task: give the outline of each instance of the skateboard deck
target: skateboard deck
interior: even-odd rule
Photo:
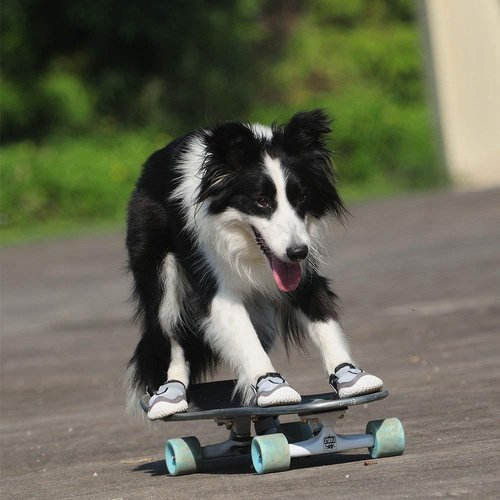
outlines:
[[[231,419],[247,417],[261,417],[291,415],[308,415],[338,411],[343,411],[349,407],[364,404],[383,399],[388,396],[388,391],[384,390],[376,393],[343,399],[335,398],[333,392],[307,395],[303,395],[301,404],[265,407],[251,406],[244,406],[237,395],[233,395],[235,391],[235,382],[231,380],[220,381],[197,384],[190,387],[187,394],[190,408],[187,412],[175,414],[163,419],[165,421],[181,421],[211,419]],[[144,400],[141,405],[146,409]]]

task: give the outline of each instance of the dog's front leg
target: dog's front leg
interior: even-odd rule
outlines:
[[[212,299],[209,309],[209,315],[204,328],[206,339],[214,351],[234,370],[238,379],[237,388],[245,404],[249,404],[255,392],[257,396],[257,404],[264,406],[300,401],[300,396],[276,372],[256,333],[248,313],[238,294],[228,289],[222,289]]]
[[[350,397],[378,391],[382,388],[383,383],[379,378],[367,373],[355,365],[352,359],[349,347],[339,322],[336,310],[336,295],[330,290],[327,280],[320,276],[313,276],[307,289],[299,296],[297,305],[302,313],[306,328],[312,340],[318,347],[322,356],[324,365],[329,377],[330,384],[340,397]]]
[[[319,350],[322,356],[324,365],[326,370],[329,374],[334,373],[336,367],[344,363],[353,363],[349,347],[342,328],[337,320],[333,318],[327,318],[319,320],[313,320],[309,319],[307,328],[311,338]]]

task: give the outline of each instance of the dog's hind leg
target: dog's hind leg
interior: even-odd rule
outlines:
[[[164,336],[168,338],[170,346],[170,359],[165,361],[165,367],[167,380],[155,392],[150,398],[148,416],[152,420],[164,418],[174,413],[186,411],[188,407],[186,392],[189,382],[190,373],[189,365],[182,347],[177,337],[182,321],[182,309],[186,294],[186,284],[179,266],[173,253],[168,253],[163,260],[160,272],[162,295],[158,311],[158,318]]]
[[[212,299],[209,309],[209,314],[204,326],[205,338],[215,352],[234,370],[238,377],[237,388],[245,404],[249,404],[255,392],[256,402],[259,406],[268,406],[300,402],[300,395],[288,385],[282,377],[275,370],[259,339],[246,309],[238,294],[222,289]]]
[[[185,357],[184,351],[182,347],[176,339],[171,338],[171,353],[170,362],[167,373],[167,380],[176,380],[182,382],[186,388],[188,387],[190,370],[189,369],[189,364]]]
[[[182,314],[183,304],[186,297],[187,287],[187,283],[173,253],[168,253],[164,259],[162,265],[161,274],[163,293],[158,312],[160,324],[164,334],[169,338],[171,347],[171,354],[168,366],[167,375],[167,380],[176,380],[183,383],[186,389],[189,383],[190,373],[189,364],[186,359],[184,351],[177,337],[182,319]]]
[[[352,359],[349,347],[339,322],[336,303],[337,296],[330,290],[327,280],[321,276],[313,275],[308,284],[298,295],[296,305],[300,309],[302,318],[310,337],[321,353],[326,371],[330,375],[329,380],[330,384],[340,397],[349,397],[379,391],[383,384],[379,378],[369,374],[356,367]]]

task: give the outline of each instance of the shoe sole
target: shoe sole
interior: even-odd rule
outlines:
[[[276,389],[278,390],[267,396],[259,396],[257,399],[257,405],[260,407],[265,407],[281,405],[297,404],[301,402],[301,396],[296,391],[291,388]]]
[[[151,420],[156,420],[160,419],[165,418],[173,414],[185,412],[188,410],[188,404],[186,400],[183,400],[176,403],[169,403],[164,401],[160,401],[153,405],[148,412],[147,416]]]
[[[367,375],[367,376],[360,378],[358,382],[354,386],[345,388],[341,388],[339,391],[339,398],[346,398],[368,394],[377,392],[381,390],[383,386],[383,382],[376,377]]]

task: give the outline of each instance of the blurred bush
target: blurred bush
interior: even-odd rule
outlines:
[[[333,139],[333,147],[341,180],[347,183],[361,184],[372,181],[386,181],[404,188],[417,188],[435,185],[444,181],[444,175],[438,164],[425,97],[419,35],[415,22],[413,2],[397,0],[358,0],[347,2],[339,0],[313,0],[302,14],[297,17],[283,52],[270,70],[274,93],[272,106],[257,103],[252,113],[253,118],[271,121],[278,117],[284,119],[298,109],[321,107],[327,109],[335,119]]]
[[[288,119],[296,110],[323,107],[335,118],[333,147],[342,183],[348,186],[390,186],[395,189],[421,188],[445,181],[436,159],[435,146],[424,95],[421,54],[413,0],[223,0],[208,3],[200,0],[138,1],[103,0],[95,4],[77,0],[20,0],[3,4],[1,57],[2,70],[0,110],[2,125],[2,225],[67,216],[83,218],[114,217],[119,212],[145,158],[153,150],[158,129],[171,136],[224,119],[249,119],[267,123]],[[120,180],[112,180],[112,170],[121,171],[116,165],[124,165]]]
[[[104,0],[94,4],[80,0],[65,2],[61,0],[21,0],[17,2],[6,2],[3,7],[1,52],[3,73],[10,84],[15,87],[22,100],[30,103],[30,110],[17,107],[18,115],[12,116],[14,108],[10,107],[10,119],[4,123],[3,140],[8,141],[27,135],[49,133],[67,116],[69,126],[91,126],[92,108],[99,116],[111,116],[122,124],[136,126],[155,124],[177,131],[211,121],[245,115],[250,109],[258,82],[263,79],[267,58],[265,53],[259,56],[259,44],[267,37],[261,17],[267,5],[272,13],[280,4],[262,0],[222,0],[214,3],[197,0],[171,0],[164,2],[153,0],[130,1]]]
[[[52,71],[42,77],[40,81],[39,98],[43,105],[40,105],[40,110],[44,124],[51,129],[65,128],[78,130],[88,128],[92,122],[94,114],[94,106],[93,99],[83,82],[73,75],[62,71]]]
[[[18,225],[29,221],[36,223],[49,219],[62,218],[78,221],[87,220],[98,220],[104,218],[121,219],[125,212],[126,203],[141,164],[150,153],[167,143],[170,137],[150,130],[127,132],[112,130],[108,132],[102,131],[98,134],[86,135],[78,138],[70,137],[52,137],[40,144],[32,141],[25,141],[5,146],[2,153],[1,183],[3,187],[0,202],[0,211],[3,225]]]

